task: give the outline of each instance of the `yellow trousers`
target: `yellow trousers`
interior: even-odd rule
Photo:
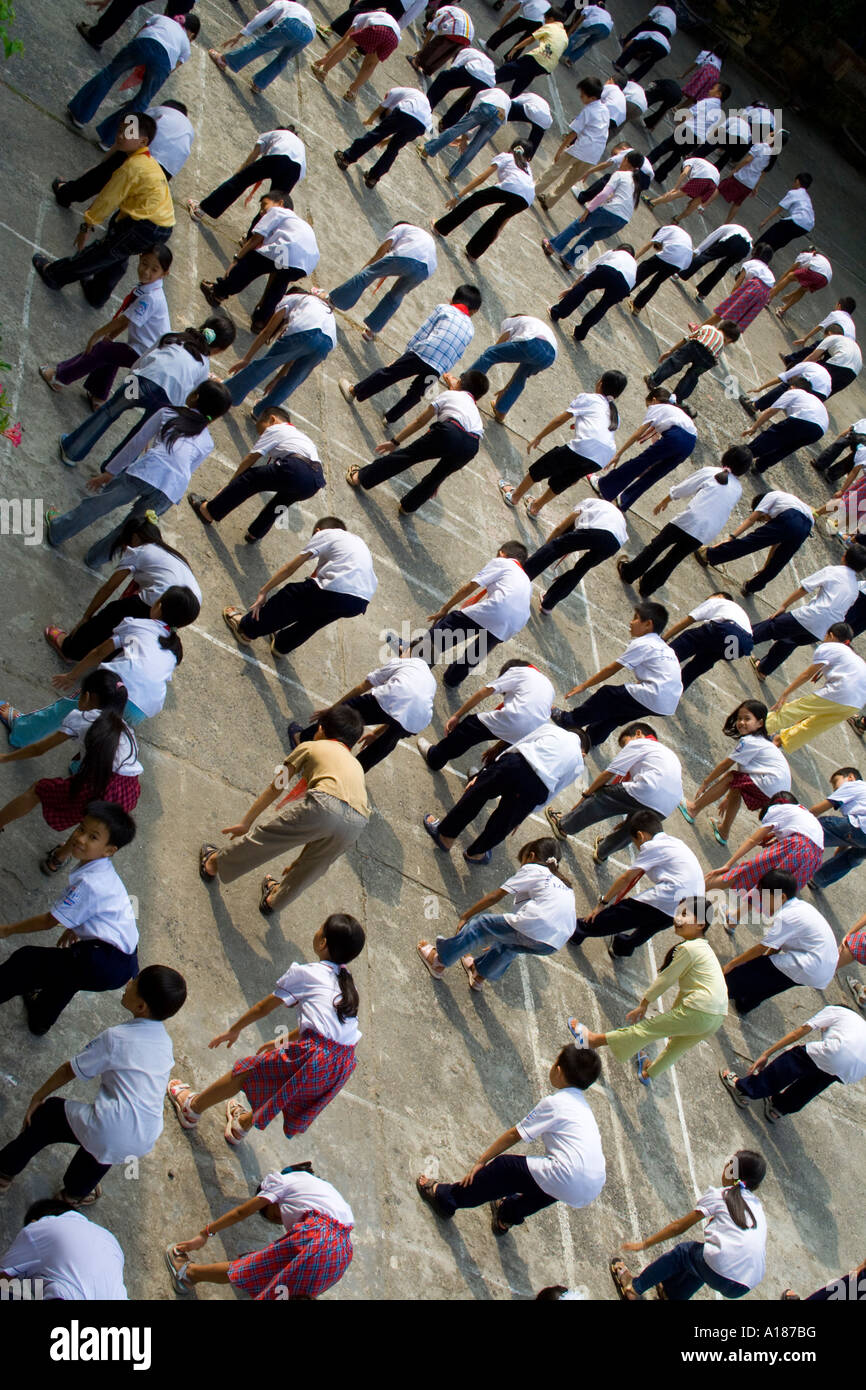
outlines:
[[[649,1075],[655,1077],[667,1070],[686,1052],[703,1040],[715,1034],[725,1021],[725,1015],[708,1013],[681,1005],[667,1012],[606,1034],[607,1043],[617,1060],[624,1062],[636,1054],[647,1042],[667,1037],[668,1043],[662,1053],[651,1063]]]
[[[780,711],[769,713],[766,720],[766,728],[771,737],[779,733],[783,750],[787,752],[800,747],[837,724],[860,713],[859,708],[846,706],[816,694],[807,694],[784,705]]]

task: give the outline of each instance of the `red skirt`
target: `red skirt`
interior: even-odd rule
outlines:
[[[62,831],[79,824],[85,813],[87,805],[94,800],[107,801],[118,805],[128,812],[134,810],[140,795],[140,785],[138,776],[124,776],[113,773],[102,793],[99,797],[92,789],[85,787],[73,795],[70,790],[72,779],[68,777],[44,778],[36,782],[34,790],[40,802],[44,820],[53,830]]]
[[[844,942],[848,947],[857,962],[862,964],[866,964],[866,930],[859,931],[850,933],[845,939]]]
[[[366,55],[374,54],[382,63],[395,51],[399,43],[399,37],[390,27],[372,25],[352,35],[355,45]]]
[[[804,288],[811,292],[814,292],[826,286],[828,283],[827,277],[819,273],[808,267],[802,267],[794,270],[793,274],[798,283]]]
[[[753,191],[743,183],[731,175],[723,179],[719,186],[719,193],[723,200],[730,205],[739,207]]]
[[[279,1114],[283,1114],[283,1128],[287,1138],[303,1132],[347,1082],[356,1065],[355,1048],[323,1037],[314,1032],[307,1032],[281,1049],[241,1059],[234,1064],[231,1074],[244,1076],[242,1089],[252,1105],[254,1126],[262,1130]]]
[[[804,887],[821,865],[824,851],[803,834],[794,834],[763,849],[754,858],[733,868],[723,875],[723,882],[735,890],[746,891],[756,887],[761,877],[771,869],[781,869],[792,874],[796,880],[798,892]]]
[[[714,85],[719,81],[720,70],[715,64],[704,64],[682,89],[683,96],[691,97],[693,101],[698,101],[705,97]]]
[[[759,789],[748,774],[741,772],[737,772],[732,779],[730,786],[741,793],[743,802],[748,810],[760,810],[769,804],[769,797]]]
[[[261,1250],[250,1253],[230,1262],[227,1273],[231,1284],[243,1289],[256,1300],[278,1300],[302,1297],[312,1299],[338,1282],[350,1264],[353,1253],[350,1227],[342,1225],[326,1214],[316,1211],[305,1214],[282,1239]]]
[[[680,192],[687,194],[689,198],[700,198],[702,202],[707,200],[715,193],[717,186],[711,178],[691,178],[681,187]]]
[[[772,288],[755,277],[750,277],[719,304],[713,312],[720,318],[733,321],[742,331],[751,324],[768,302]]]

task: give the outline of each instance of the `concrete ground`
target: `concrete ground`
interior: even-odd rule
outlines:
[[[623,367],[631,382],[621,404],[625,435],[643,418],[643,375],[700,309],[688,289],[668,282],[639,322],[616,309],[579,350],[564,333],[557,365],[531,383],[503,429],[490,418],[480,456],[413,520],[397,517],[404,479],[361,498],[343,482],[347,464],[366,461],[383,434],[375,408],[348,409],[337,390],[338,376],[357,377],[398,353],[423,315],[468,277],[484,289],[475,342],[480,351],[510,311],[541,314],[568,282],[540,253],[539,238],[574,212],[568,196],[549,219],[534,211],[514,221],[477,268],[467,268],[460,233],[440,246],[438,273],[407,300],[374,346],[360,340],[365,301],[340,321],[339,347],[291,401],[296,421],[316,439],[328,469],[327,491],[255,550],[241,543],[247,511],[206,534],[183,504],[165,519],[165,532],[191,559],[206,596],[162,715],[141,728],[145,773],[137,842],[117,862],[139,904],[143,962],[170,962],[187,976],[190,1001],[171,1026],[177,1074],[203,1084],[228,1064],[206,1044],[310,951],[314,927],[334,908],[355,912],[366,924],[369,946],[357,966],[363,1036],[352,1081],[303,1138],[287,1145],[277,1123],[232,1152],[212,1114],[190,1141],[167,1110],[164,1135],[138,1172],[113,1171],[93,1215],[121,1240],[132,1299],[171,1299],[161,1251],[247,1197],[265,1172],[310,1157],[356,1212],[355,1262],[331,1297],[361,1299],[524,1299],[551,1281],[583,1287],[593,1300],[613,1297],[606,1260],[619,1241],[651,1232],[688,1208],[737,1146],[757,1146],[767,1155],[768,1275],[753,1297],[774,1298],[789,1284],[805,1293],[862,1258],[860,1142],[866,1113],[863,1089],[834,1087],[798,1116],[769,1129],[757,1113],[736,1111],[716,1080],[719,1065],[740,1067],[822,1005],[813,991],[796,988],[743,1024],[735,1017],[647,1092],[609,1058],[591,1097],[609,1163],[606,1189],[590,1210],[549,1209],[503,1242],[493,1241],[484,1209],[442,1227],[414,1194],[417,1172],[454,1177],[547,1091],[547,1069],[566,1038],[564,1017],[575,1012],[593,1027],[619,1022],[643,991],[670,939],[660,938],[615,971],[601,940],[546,960],[521,958],[499,985],[471,995],[459,969],[435,986],[414,955],[419,936],[450,932],[459,913],[513,870],[518,845],[545,826],[538,815],[481,871],[437,854],[421,827],[421,814],[453,803],[469,765],[432,777],[409,741],[368,778],[376,812],[358,847],[278,920],[257,913],[258,878],[207,891],[195,871],[198,845],[238,819],[286,752],[285,723],[337,698],[379,662],[383,630],[421,622],[510,535],[536,546],[546,529],[502,508],[495,479],[523,475],[527,439],[609,366]],[[56,457],[56,436],[82,418],[80,394],[49,396],[35,369],[77,351],[104,316],[88,309],[75,286],[52,295],[30,268],[34,249],[66,255],[79,218],[56,207],[48,186],[56,174],[78,174],[97,158],[89,138],[66,128],[62,108],[97,62],[72,26],[85,10],[69,0],[17,16],[25,51],[0,72],[6,172],[0,305],[7,386],[26,431],[20,449],[3,444],[3,494],[70,507],[95,468],[64,469]],[[189,163],[171,186],[179,210],[169,291],[174,326],[200,322],[207,311],[197,285],[225,265],[251,214],[239,202],[215,225],[196,228],[183,213],[183,198],[202,195],[244,159],[258,132],[292,120],[308,145],[310,175],[296,192],[296,209],[313,222],[323,255],[314,282],[327,288],[361,265],[397,218],[427,222],[445,200],[444,163],[423,165],[409,149],[374,193],[334,168],[331,150],[347,143],[386,86],[414,81],[401,48],[351,110],[341,102],[343,71],[323,90],[307,73],[309,56],[258,99],[243,81],[221,78],[205,56],[254,6],[201,1],[202,32],[191,61],[161,92],[186,100],[198,134]],[[786,328],[764,313],[696,395],[700,438],[693,465],[709,464],[747,425],[726,374],[748,389],[776,372],[779,352],[845,293],[865,297],[858,247],[866,203],[861,179],[800,117],[786,118],[792,142],[744,220],[753,227],[803,168],[814,170],[819,243],[835,264],[834,286],[799,305]],[[240,652],[219,617],[225,602],[250,602],[264,578],[298,550],[316,516],[337,512],[371,544],[381,585],[365,620],[340,623],[276,666],[265,645]],[[13,535],[0,536],[7,592],[0,645],[1,695],[26,710],[48,702],[57,664],[40,635],[45,623],[75,621],[98,583],[80,559],[96,531],[54,552]],[[535,659],[562,692],[623,650],[633,598],[606,564],[543,626],[537,615],[501,655]],[[32,1039],[17,1001],[3,1010],[0,1040],[0,1136],[16,1132],[32,1090],[92,1036],[123,1018],[116,996],[78,996],[46,1039]],[[705,677],[661,730],[681,756],[690,788],[727,750],[720,723],[739,699],[760,694],[746,662]],[[7,922],[46,910],[57,891],[36,869],[53,833],[34,815],[2,836],[0,912]],[[863,760],[864,748],[845,725],[791,757],[797,793],[809,805],[825,794],[833,767]],[[64,1156],[48,1151],[16,1182],[0,1217],[0,1243],[14,1237],[28,1202],[57,1188]],[[214,430],[218,445],[195,483],[204,492],[221,487],[254,436],[243,408]],[[806,574],[837,558],[839,548],[817,535],[749,611],[766,617]],[[624,862],[596,871],[589,836],[571,842],[566,858],[581,907],[591,903]],[[679,617],[717,581],[687,561],[659,595]],[[840,938],[861,910],[854,877],[818,900]],[[802,456],[775,469],[771,481],[819,502],[827,493]],[[693,833],[677,816],[668,828],[693,845],[709,868],[724,861],[704,818]],[[831,404],[834,434],[866,411],[864,389],[857,383]],[[211,1241],[210,1258],[232,1255],[266,1239],[257,1223]],[[558,122],[575,114],[574,77],[560,67],[551,94]],[[654,532],[657,488],[635,509],[631,550]],[[31,766],[3,769],[3,800],[31,784]],[[697,50],[693,39],[678,35],[667,71],[681,73]],[[656,220],[642,205],[628,235],[638,244],[648,239]],[[597,47],[580,70],[608,73],[612,41]],[[250,294],[230,306],[245,348]],[[716,207],[689,226],[696,240],[722,217]],[[443,691],[433,720],[436,734],[456,705]],[[736,104],[761,94],[733,70]],[[473,3],[480,34],[490,34],[495,16]],[[616,21],[623,29],[644,11],[628,0]],[[558,141],[555,128],[535,164],[543,171]],[[842,981],[827,988],[826,1002],[850,1002]],[[741,561],[724,581],[734,588],[752,569]],[[203,1286],[199,1298],[232,1298],[228,1289]],[[711,939],[724,960],[732,950],[717,928]],[[249,1031],[248,1051],[270,1034]]]

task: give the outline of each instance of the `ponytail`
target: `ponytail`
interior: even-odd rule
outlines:
[[[196,403],[194,407],[187,405],[174,408],[172,413],[160,429],[158,438],[172,449],[179,439],[196,437],[206,429],[207,425],[228,412],[233,403],[229,390],[223,383],[207,380],[193,393]]]
[[[629,150],[623,163],[628,165],[632,175],[633,185],[633,207],[637,208],[641,193],[646,185],[642,180],[643,156],[638,150]]]
[[[168,636],[159,637],[159,646],[166,650],[170,650],[175,657],[176,664],[180,664],[183,658],[183,647],[176,630],[194,622],[200,611],[200,602],[188,587],[175,585],[166,590],[159,600],[160,618],[170,629]]]
[[[331,913],[322,926],[327,947],[329,960],[340,967],[338,975],[340,993],[334,1003],[335,1011],[341,1024],[349,1018],[357,1018],[359,1006],[359,995],[351,973],[345,968],[347,963],[356,958],[364,948],[366,938],[363,928],[356,918],[347,913]]]
[[[530,170],[530,159],[529,148],[527,144],[521,141],[516,141],[510,147],[510,151],[518,168],[525,173]]]
[[[122,712],[129,698],[126,686],[114,672],[103,668],[98,668],[82,680],[81,693],[92,696],[101,713],[88,730],[84,740],[80,764],[70,780],[70,792],[73,798],[85,792],[89,799],[99,799],[103,796],[113,772],[115,759],[121,738],[125,736],[130,747],[126,761],[136,761],[137,745],[134,737],[122,718]]]
[[[735,1226],[742,1230],[754,1229],[757,1224],[755,1216],[748,1206],[743,1195],[744,1191],[754,1191],[760,1184],[766,1173],[766,1162],[761,1154],[750,1150],[739,1150],[733,1156],[728,1165],[736,1176],[737,1180],[733,1185],[725,1187],[723,1194],[728,1213]]]
[[[532,854],[535,861],[550,870],[552,874],[568,887],[572,887],[571,881],[558,867],[562,857],[562,849],[558,842],[552,837],[541,837],[524,844],[519,853],[520,864],[526,862],[526,856]]]
[[[627,376],[620,370],[610,370],[603,373],[600,382],[600,392],[607,400],[609,407],[609,426],[611,430],[616,430],[620,422],[619,412],[613,402],[620,396],[627,386]]]
[[[153,512],[129,517],[120,530],[118,537],[109,554],[109,559],[113,559],[119,554],[136,543],[140,545],[147,544],[155,545],[181,561],[191,569],[189,562],[183,555],[164,540],[158,525],[150,519]]]
[[[189,327],[177,332],[170,332],[163,335],[157,346],[161,348],[180,343],[198,362],[204,361],[212,353],[222,351],[234,342],[236,335],[236,326],[226,314],[217,314],[210,317],[199,327]]]

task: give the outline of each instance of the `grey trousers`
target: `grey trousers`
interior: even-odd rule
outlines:
[[[567,834],[573,834],[610,817],[628,815],[635,811],[648,809],[629,793],[622,784],[605,786],[580,802],[561,817],[560,828]],[[598,844],[598,857],[605,858],[627,846],[631,838],[621,822]]]
[[[281,884],[271,900],[272,907],[280,911],[324,874],[332,864],[355,844],[367,823],[367,818],[336,798],[309,793],[301,799],[290,804],[275,818],[259,826],[218,854],[217,872],[220,882],[228,883],[299,846],[303,846],[302,852],[283,873]]]

